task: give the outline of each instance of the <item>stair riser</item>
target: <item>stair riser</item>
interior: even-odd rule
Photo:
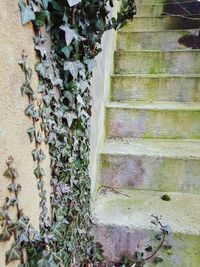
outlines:
[[[192,1],[195,2],[194,0],[178,1],[184,3],[185,2],[183,7],[185,10],[181,8],[174,0],[170,1],[163,1],[165,2],[159,1],[149,2],[145,0],[146,1],[140,2],[137,6],[137,12],[136,16],[139,17],[145,17],[158,16],[170,14],[181,15],[188,15],[187,11],[184,11],[186,10],[191,11],[193,15],[198,15],[199,13],[199,5],[192,8]],[[197,4],[197,0],[196,3],[194,4]]]
[[[92,233],[95,237],[95,241],[100,242],[103,246],[104,253],[105,259],[111,261],[115,262],[119,262],[122,260],[123,256],[127,256],[133,259],[134,253],[139,250],[143,252],[150,244],[153,246],[154,250],[158,247],[161,241],[155,241],[155,235],[159,233],[155,231],[140,230],[138,229],[129,229],[126,227],[105,226],[99,225],[93,229]],[[159,263],[159,267],[179,267],[188,266],[194,267],[199,266],[200,258],[200,251],[199,247],[200,237],[198,236],[182,234],[173,234],[172,236],[166,237],[165,245],[172,246],[172,249],[167,249],[164,247],[158,252],[156,256],[163,258],[164,262]],[[147,266],[151,267],[155,266],[151,259],[147,264]],[[151,255],[153,253],[147,253],[146,251],[145,255],[146,257]]]
[[[136,4],[139,5],[145,5],[143,4],[150,5],[155,5],[155,0],[136,0]],[[157,0],[156,3],[158,4],[162,4],[164,1],[162,0]],[[172,2],[170,0],[166,0],[165,2],[170,3],[168,2]],[[140,9],[140,8],[141,7],[137,8]]]
[[[184,46],[180,45],[178,41],[183,35],[192,34],[188,32],[190,31],[169,31],[163,32],[165,31],[161,32],[137,32],[133,33],[121,32],[118,33],[117,42],[117,49],[122,50],[167,50],[186,49]]]
[[[135,17],[133,21],[133,22],[128,23],[125,27],[123,27],[121,31],[126,32],[130,32],[139,31],[143,32],[148,31],[159,31],[168,30],[189,29],[195,29],[200,27],[200,21],[196,20],[190,20],[186,18],[171,16],[173,17],[166,16],[162,16],[164,17]]]
[[[115,188],[130,189],[140,189],[149,190],[168,191],[181,192],[196,193],[200,193],[200,159],[189,159],[168,158],[161,156],[148,156],[108,154],[101,154],[101,174],[102,184],[105,186],[110,186]]]
[[[181,51],[175,52],[177,51],[167,52],[153,52],[149,51],[144,52],[123,52],[115,54],[115,73],[118,74],[200,74],[200,52],[196,51]]]
[[[111,97],[111,101],[129,100],[146,101],[144,100],[151,101],[168,101],[191,102],[200,102],[200,78],[196,78],[184,77],[186,78],[178,77],[134,77],[122,76],[118,77],[116,76],[112,78]]]
[[[146,138],[180,138],[178,139],[186,138],[184,139],[200,138],[200,111],[188,111],[182,110],[178,111],[174,110],[152,110],[124,108],[107,108],[106,120],[106,124],[107,136],[116,137],[123,137]]]
[[[140,5],[138,9],[137,7],[137,12],[136,16],[139,17],[146,17],[157,16],[161,16],[163,13],[163,6],[162,4],[158,5],[159,4],[155,5],[151,5],[143,4],[145,5]]]

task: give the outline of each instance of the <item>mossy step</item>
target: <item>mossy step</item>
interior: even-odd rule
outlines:
[[[136,17],[146,17],[159,16],[163,15],[164,8],[163,4],[155,3],[156,4],[151,5],[153,4],[143,4],[137,5],[137,12]]]
[[[200,211],[199,207],[200,199],[200,195],[195,194],[167,193],[170,197],[170,201],[165,201],[161,199],[166,192],[143,191],[125,190],[117,194],[108,189],[102,188],[99,192],[92,211],[94,227],[93,231],[96,240],[103,244],[104,255],[107,260],[118,262],[124,256],[133,256],[136,251],[145,251],[145,256],[152,255],[144,250],[151,244],[153,247],[153,252],[162,242],[155,239],[155,235],[160,234],[160,227],[152,224],[152,215],[157,216],[162,216],[162,221],[163,225],[169,225],[172,231],[171,235],[166,237],[165,246],[160,250],[156,256],[162,257],[164,261],[158,265],[161,267],[179,267],[188,266],[195,267],[199,266],[200,258]],[[155,266],[155,263],[148,262],[146,266]],[[166,249],[171,246],[171,249]]]
[[[148,3],[148,1],[146,1],[142,4],[137,4],[137,12],[136,16],[139,17],[143,17],[158,16],[171,14],[178,15],[183,15],[184,11],[175,1],[171,1],[171,3],[167,3],[167,1],[160,2],[158,1],[154,1],[154,3]],[[190,4],[191,6],[191,1],[184,1],[185,6],[184,7],[185,9],[189,9]],[[194,15],[198,16],[199,14],[197,9],[195,10],[193,10],[193,15]],[[180,3],[183,4],[183,1]],[[186,13],[185,11],[186,15],[189,15]]]
[[[169,101],[192,102],[200,102],[200,75],[141,75],[116,75],[112,76],[111,85],[111,101],[123,101],[130,100],[143,101],[147,100],[152,101]]]
[[[109,186],[117,188],[138,189],[165,191],[172,191],[183,192],[200,193],[200,140],[167,140],[145,139],[125,139],[117,138],[106,140],[100,157],[101,183],[104,186]]]
[[[178,138],[196,139],[200,138],[200,104],[195,103],[165,102],[146,102],[139,101],[137,102],[112,102],[107,105],[106,110],[106,135],[112,137],[123,137],[146,138],[161,138],[171,139]]]
[[[130,22],[121,29],[121,31],[126,32],[135,32],[142,31],[140,32],[149,31],[153,31],[168,30],[189,29],[193,29],[200,28],[200,20],[193,20],[189,18],[185,18],[178,16],[161,16],[159,17],[135,17],[132,22]]]
[[[198,31],[196,30],[175,30],[173,31],[167,31],[135,32],[118,32],[117,41],[117,50],[165,50],[163,51],[170,50],[179,50],[181,49],[186,50],[186,46],[180,45],[178,41],[181,37],[189,34],[193,34],[198,35]]]
[[[180,50],[170,51],[157,51],[154,50],[150,51],[119,51],[115,53],[115,74],[163,74],[161,73],[168,74],[200,74],[200,50],[196,50],[184,51]]]

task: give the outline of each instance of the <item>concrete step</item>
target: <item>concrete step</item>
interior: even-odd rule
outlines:
[[[187,11],[193,11],[192,12],[193,16],[198,16],[199,14],[197,5],[191,9],[191,1],[181,1],[181,5],[184,7],[182,9],[175,1],[171,1],[169,4],[170,0],[167,4],[167,1],[160,2],[157,0],[152,3],[148,3],[148,1],[144,1],[144,3],[142,4],[137,4],[137,12],[136,16],[139,17],[145,17],[158,16],[170,14],[170,15],[174,14],[175,15],[183,15],[187,16],[189,15]]]
[[[115,74],[200,74],[200,50],[183,51],[179,50],[171,51],[157,51],[154,50],[150,51],[119,51],[115,53]]]
[[[155,190],[160,191],[169,191],[193,193],[200,193],[200,140],[171,140],[141,139],[124,139],[119,138],[115,139],[109,139],[105,142],[104,147],[101,153],[100,171],[101,183],[104,186],[108,186],[116,188],[129,189]]]
[[[161,16],[159,17],[135,17],[132,22],[129,23],[121,29],[121,31],[126,32],[135,32],[142,31],[140,32],[148,31],[146,32],[153,31],[174,30],[183,29],[193,29],[200,28],[200,20],[198,19],[194,20],[193,18],[186,18],[178,16]]]
[[[148,17],[159,16],[163,15],[164,7],[164,5],[162,4],[156,3],[154,4],[143,4],[137,5],[137,12],[136,17]]]
[[[182,49],[184,50],[188,49],[184,46],[179,44],[178,40],[183,36],[190,34],[198,35],[198,30],[173,30],[175,31],[170,31],[138,32],[118,32],[117,41],[117,49],[120,50],[130,50],[128,51],[135,50],[165,50],[163,51],[172,50],[178,50]]]
[[[148,101],[163,101],[196,102],[200,102],[200,75],[143,75],[113,75],[111,82],[111,100],[114,101]]]
[[[167,225],[171,228],[172,234],[166,237],[163,248],[155,255],[163,258],[163,262],[158,264],[161,267],[195,267],[199,266],[200,258],[200,211],[199,207],[200,199],[200,195],[194,194],[168,193],[171,199],[170,201],[164,201],[160,198],[167,192],[141,191],[127,190],[117,194],[110,189],[101,188],[94,203],[92,220],[95,225],[93,231],[96,240],[103,244],[105,258],[115,262],[119,262],[123,256],[127,256],[132,257],[136,251],[143,251],[146,257],[152,255],[152,252],[145,252],[145,248],[151,245],[154,252],[161,242],[155,239],[156,235],[160,234],[160,226],[156,226],[151,223],[152,219],[152,215],[157,216],[162,216],[162,224]],[[146,265],[150,267],[156,265],[150,261]],[[169,249],[170,245],[173,248]]]
[[[107,105],[106,110],[106,133],[108,137],[123,137],[146,138],[175,139],[173,138],[182,139],[196,139],[200,138],[200,104],[196,103],[164,102],[147,102],[139,101],[137,102],[112,102]]]

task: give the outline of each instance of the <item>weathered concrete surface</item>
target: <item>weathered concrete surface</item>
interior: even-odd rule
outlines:
[[[141,75],[115,75],[112,77],[111,96],[111,101],[135,101],[133,100],[142,101],[161,101],[194,102],[200,102],[200,75],[149,75],[139,74]]]
[[[137,101],[139,102],[113,102],[108,104],[107,107],[106,124],[107,136],[116,137],[123,137],[146,138],[164,138],[168,139],[175,138],[187,138],[185,139],[196,138],[194,139],[200,138],[200,104],[196,103],[166,102],[143,102]]]
[[[162,216],[164,224],[168,224],[172,229],[172,234],[164,245],[172,246],[172,250],[164,247],[156,254],[165,260],[158,266],[165,267],[198,267],[200,260],[200,228],[199,224],[200,218],[199,204],[200,198],[200,161],[200,117],[199,88],[200,67],[199,63],[200,51],[189,51],[180,47],[176,40],[190,28],[198,28],[200,21],[188,24],[188,19],[169,17],[155,17],[160,7],[154,7],[156,1],[146,0],[137,0],[141,4],[149,4],[153,6],[138,6],[139,12],[138,17],[121,30],[118,36],[118,49],[115,55],[115,74],[112,79],[111,100],[107,105],[105,127],[107,138],[101,151],[100,177],[102,186],[97,190],[93,210],[94,233],[96,240],[103,244],[105,258],[112,261],[120,261],[124,255],[133,257],[134,253],[139,250],[143,252],[149,244],[153,244],[154,250],[161,244],[155,240],[156,230],[151,223],[151,215]],[[160,199],[164,194],[168,194],[172,200],[167,202]],[[147,262],[146,266],[156,266],[151,262]],[[180,31],[170,31],[176,29],[185,29]],[[147,257],[151,254],[145,252]]]
[[[161,16],[163,13],[163,5],[161,2],[160,4],[156,1],[155,5],[151,5],[147,4],[146,3],[139,6],[139,8],[137,8],[137,12],[136,16],[138,17],[142,17],[157,16]],[[137,0],[136,3],[138,2]]]
[[[138,139],[111,139],[106,141],[101,156],[101,173],[102,185],[117,188],[140,189],[166,191],[200,193],[200,140],[172,140]]]
[[[200,58],[200,50],[193,50],[188,53],[188,51],[179,50],[167,51],[157,51],[153,50],[151,51],[119,51],[115,53],[115,73],[118,74],[132,74],[130,73],[139,74],[196,74],[200,73],[199,56]]]
[[[105,115],[105,105],[109,100],[111,75],[112,75],[114,71],[113,64],[114,52],[116,45],[116,32],[113,30],[108,32],[104,33],[102,44],[102,52],[98,55],[96,59],[97,65],[94,71],[92,80],[91,84],[92,98],[92,112],[91,123],[90,146],[91,146],[90,161],[89,171],[92,182],[92,192],[94,192],[96,186],[98,186],[99,181],[98,179],[99,175],[98,171],[99,157],[99,152],[103,146],[103,142],[105,138],[105,129],[104,125]],[[119,1],[114,1],[115,8],[113,10],[113,14],[115,17],[120,4]]]
[[[19,173],[18,181],[22,187],[22,191],[19,196],[20,207],[24,210],[25,215],[29,216],[32,224],[38,229],[39,209],[39,199],[37,185],[37,180],[34,175],[33,172],[36,166],[32,159],[31,152],[34,147],[30,142],[26,131],[31,125],[31,121],[23,114],[28,102],[26,98],[21,96],[20,87],[24,81],[24,73],[22,72],[18,63],[21,59],[21,53],[23,48],[25,50],[28,56],[28,61],[31,68],[34,69],[34,65],[36,61],[33,40],[34,33],[31,24],[24,27],[21,24],[20,14],[18,6],[18,1],[7,1],[3,0],[0,4],[0,40],[0,88],[1,92],[0,97],[0,171],[1,178],[0,193],[0,204],[2,204],[7,194],[6,186],[8,185],[9,181],[4,178],[3,175],[6,167],[5,162],[10,154],[14,157],[14,165],[17,169]],[[50,174],[48,152],[48,148],[42,147],[47,157],[43,164],[47,177],[46,181],[46,186],[48,193],[50,189],[49,180]],[[5,253],[10,247],[10,242],[0,243],[0,266],[5,267]],[[33,71],[32,86],[35,91],[37,90],[37,82],[38,82],[36,74]],[[14,263],[7,266],[18,266],[18,262]]]
[[[200,261],[200,224],[199,226],[200,217],[199,206],[200,196],[193,194],[169,193],[171,200],[167,202],[160,199],[165,192],[141,191],[124,190],[120,192],[128,196],[106,192],[102,189],[99,193],[97,199],[93,214],[93,222],[99,225],[94,232],[97,238],[104,246],[104,256],[110,260],[119,261],[125,255],[133,257],[135,251],[143,251],[150,243],[155,249],[161,243],[155,240],[155,235],[160,233],[160,228],[152,224],[152,215],[157,216],[162,216],[162,221],[163,225],[169,225],[173,234],[167,237],[165,244],[173,248],[169,250],[163,248],[157,255],[162,257],[165,261],[158,265],[164,267],[174,266],[179,267],[186,266],[197,267]],[[147,263],[147,266],[156,266],[150,263]],[[152,253],[146,253],[146,256]],[[103,196],[101,192],[105,193]]]
[[[188,29],[192,29],[199,28],[200,26],[200,21],[198,20],[191,21],[190,19],[179,17],[171,16],[173,17],[165,16],[162,16],[158,17],[134,17],[133,22],[129,22],[121,31],[130,32],[138,32],[155,31],[169,30]]]
[[[139,32],[124,32],[122,31],[118,33],[117,38],[117,49],[120,50],[162,50],[166,51],[175,50],[182,50],[180,49],[186,50],[186,47],[180,44],[179,43],[178,41],[182,36],[190,34],[198,35],[198,30],[177,30],[171,31],[173,30],[169,31],[161,31]]]

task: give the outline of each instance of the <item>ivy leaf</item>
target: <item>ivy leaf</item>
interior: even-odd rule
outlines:
[[[43,59],[46,54],[46,49],[44,45],[45,44],[39,44],[35,46],[35,50],[39,51],[40,54]]]
[[[51,0],[41,0],[42,6],[43,4],[44,9],[47,9],[48,7],[49,2],[51,2]]]
[[[38,132],[36,138],[36,140],[39,144],[42,143],[43,139],[44,139],[41,133],[42,132]]]
[[[163,262],[163,259],[159,257],[157,257],[154,259],[154,263],[157,264]]]
[[[40,11],[42,12],[36,12],[36,18],[35,23],[37,27],[41,27],[44,26],[46,18],[46,12],[44,11]]]
[[[9,167],[4,173],[3,175],[7,178],[9,178],[14,179],[18,177],[18,173],[16,169],[11,167]]]
[[[14,192],[20,192],[21,190],[21,185],[16,183],[11,183],[11,184],[7,186],[9,187],[7,187],[9,191]]]
[[[34,149],[32,152],[33,159],[34,161],[38,160],[41,161],[45,159],[45,155],[42,150],[43,149],[37,150],[39,149]]]
[[[29,128],[28,128],[27,132],[29,136],[30,140],[30,142],[33,142],[34,139],[35,127],[31,127]]]
[[[70,6],[71,7],[75,5],[76,5],[82,1],[80,0],[67,0],[67,1]]]
[[[69,46],[74,38],[76,41],[79,37],[76,31],[72,29],[70,29],[69,25],[66,23],[65,25],[61,25],[60,28],[62,30],[65,32],[65,39],[67,46]]]
[[[81,68],[83,68],[83,64],[78,60],[76,61],[66,61],[64,64],[64,69],[65,71],[69,71],[72,76],[76,79],[77,79],[78,73]]]
[[[19,5],[21,12],[21,21],[23,25],[24,25],[31,21],[36,19],[35,13],[34,12],[31,8],[30,6],[25,5],[24,1],[23,0],[19,0]]]
[[[63,47],[61,51],[63,52],[67,59],[69,59],[72,49],[73,50],[72,46],[65,46],[64,49]]]
[[[15,197],[9,197],[11,198],[7,198],[6,201],[6,205],[7,207],[12,206],[13,207],[18,204],[18,199]]]
[[[40,93],[44,93],[46,88],[45,84],[40,81],[38,87],[38,92]]]
[[[6,216],[6,213],[4,209],[2,208],[0,208],[0,221],[1,221],[5,220]]]
[[[12,235],[12,232],[7,229],[7,227],[5,227],[0,235],[0,241],[9,241]]]
[[[23,96],[26,94],[29,96],[34,94],[34,93],[31,87],[30,86],[26,86],[24,85],[20,88],[21,90],[22,97]]]
[[[76,114],[71,112],[67,112],[63,115],[64,116],[62,117],[67,119],[67,121],[69,128],[70,128],[73,122],[73,120],[77,118]]]
[[[18,260],[22,259],[21,258],[21,257],[18,247],[14,246],[7,252],[6,253],[6,265],[13,261]]]
[[[79,95],[77,95],[77,101],[80,105],[84,107],[85,105],[85,104],[82,97]]]
[[[34,105],[33,104],[29,104],[25,110],[25,115],[31,117],[34,115]]]
[[[42,178],[44,175],[44,169],[39,166],[40,167],[38,167],[34,170],[34,174],[38,180],[39,179]]]
[[[35,67],[35,69],[42,78],[46,78],[47,68],[47,66],[45,64],[41,63],[37,63]]]
[[[87,66],[88,67],[88,71],[90,72],[94,71],[93,70],[97,65],[96,61],[93,59],[85,59],[84,62]]]

